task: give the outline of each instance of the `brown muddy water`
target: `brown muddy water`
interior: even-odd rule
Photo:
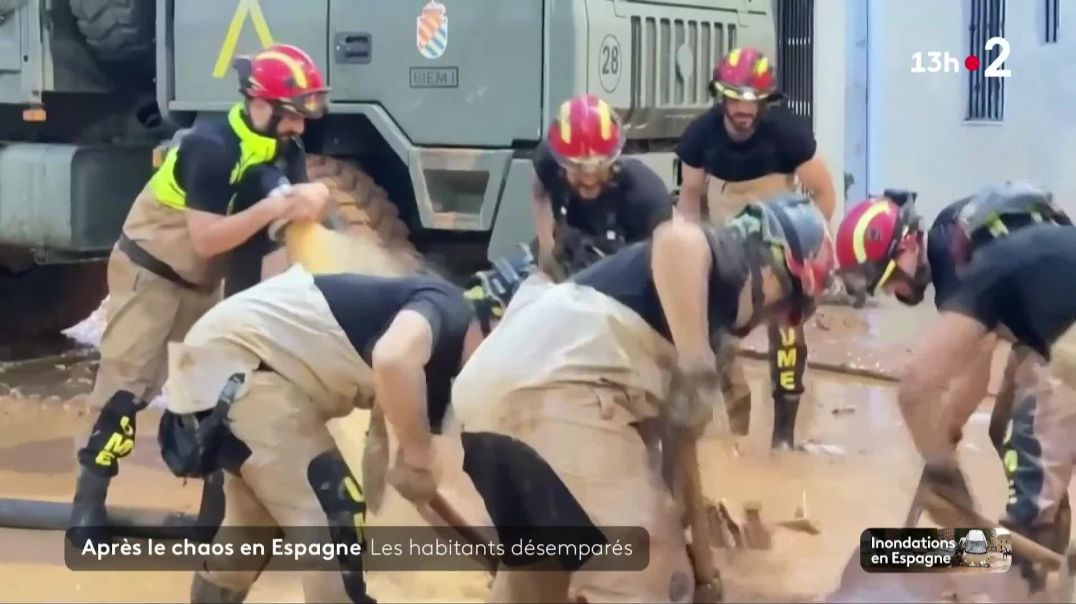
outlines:
[[[1012,572],[1001,575],[867,576],[855,562],[846,574],[846,564],[858,548],[859,535],[865,528],[899,526],[906,514],[921,469],[896,408],[893,384],[860,380],[821,371],[808,371],[808,392],[801,406],[797,435],[809,451],[772,453],[767,449],[773,408],[768,399],[769,381],[761,362],[747,363],[754,392],[754,413],[750,435],[733,443],[708,438],[699,445],[705,491],[713,500],[725,499],[735,513],[747,500],[762,502],[762,517],[773,532],[773,550],[719,550],[718,555],[729,601],[820,601],[846,583],[833,601],[1027,601]],[[0,373],[0,496],[69,502],[74,485],[73,435],[79,421],[85,422],[84,394],[89,388],[93,364],[85,358],[67,358]],[[0,602],[188,602],[190,572],[73,572],[63,565],[62,532],[0,529]],[[151,409],[138,418],[138,444],[113,483],[109,503],[195,513],[202,485],[173,478],[161,463],[156,442],[156,412]],[[484,601],[490,580],[480,573],[415,572],[411,573],[370,573],[370,592],[381,601],[417,602]],[[987,440],[988,401],[973,418],[960,452],[975,494],[987,518],[999,516],[1004,502],[1005,487],[1000,464]],[[454,441],[444,438],[445,492],[477,524],[486,515],[472,488],[457,469],[462,455]],[[262,575],[247,602],[303,602],[297,576],[273,571]],[[417,513],[390,490],[376,524],[398,525],[422,523]],[[805,496],[808,515],[822,532],[817,537],[773,525],[791,518]]]

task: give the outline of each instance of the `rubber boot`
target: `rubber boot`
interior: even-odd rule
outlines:
[[[200,574],[195,574],[191,587],[190,596],[190,600],[191,604],[240,604],[244,602],[250,590],[236,591],[217,586]]]
[[[771,445],[771,449],[786,450],[791,450],[795,448],[795,426],[801,397],[797,395],[779,394],[774,397],[774,421]]]
[[[105,506],[110,479],[84,466],[80,466],[80,471],[77,481],[69,526],[71,530],[69,534],[74,545],[81,548],[87,539],[96,544],[111,543],[110,525]]]

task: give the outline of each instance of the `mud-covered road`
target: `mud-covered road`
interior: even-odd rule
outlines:
[[[1015,572],[992,575],[865,575],[854,561],[847,573],[846,566],[857,550],[863,528],[900,526],[906,514],[921,467],[896,409],[894,385],[818,370],[808,371],[808,392],[801,407],[797,432],[807,451],[772,454],[768,449],[772,407],[768,397],[769,381],[762,362],[748,361],[755,402],[750,435],[734,443],[705,439],[700,448],[705,492],[711,499],[726,499],[734,512],[749,500],[762,502],[762,517],[774,533],[772,550],[722,550],[718,552],[728,601],[789,601],[822,600],[839,588],[836,601],[1028,601]],[[34,364],[0,365],[0,497],[69,502],[74,482],[74,431],[85,411],[84,396],[91,384],[94,357],[89,352],[78,350]],[[61,532],[0,529],[0,602],[68,601],[77,602],[188,602],[190,572],[72,572],[64,566]],[[157,412],[151,408],[138,418],[138,444],[114,484],[109,501],[113,505],[139,506],[195,513],[201,485],[173,478],[160,462],[155,433]],[[407,573],[371,573],[371,592],[382,601],[483,601],[489,578],[478,573],[411,572]],[[990,399],[973,417],[960,453],[983,512],[992,519],[1000,514],[1006,493],[1001,467],[987,439]],[[450,437],[442,438],[448,495],[477,523],[486,515],[458,469],[461,454]],[[248,602],[303,602],[301,588],[294,574],[263,573]],[[398,525],[422,522],[416,512],[391,492],[376,524]],[[777,522],[791,519],[805,495],[808,516],[822,532],[812,535],[774,526]]]

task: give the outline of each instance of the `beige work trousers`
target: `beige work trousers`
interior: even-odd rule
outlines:
[[[1052,362],[1047,362],[1040,354],[1021,346],[1015,346],[1009,362],[1014,394],[1010,421],[1003,443],[1003,463],[1009,483],[1009,497],[1006,509],[1006,524],[1015,528],[1061,524],[1068,531],[1067,507],[1064,500],[1076,465],[1076,378],[1070,369],[1066,370],[1064,355],[1055,353]]]
[[[690,602],[693,595],[693,572],[688,559],[684,529],[672,497],[660,474],[660,457],[634,426],[634,418],[619,399],[623,394],[619,389],[581,384],[560,384],[543,389],[521,391],[504,403],[491,405],[497,433],[512,437],[532,448],[553,471],[596,527],[632,526],[645,528],[650,535],[649,564],[645,570],[620,572],[607,570],[588,571],[586,565],[576,572],[499,569],[488,602]],[[505,480],[522,481],[521,490],[529,488],[523,467],[518,474],[505,476]]]
[[[795,179],[793,175],[773,174],[747,181],[731,182],[709,176],[706,200],[706,215],[709,223],[720,226],[741,212],[747,204],[797,190]],[[773,329],[769,329],[769,352],[775,406],[779,396],[786,394],[798,396],[802,393],[807,351],[802,327],[785,331],[787,336],[783,337]],[[722,391],[728,406],[729,420],[734,433],[740,435],[748,434],[751,406],[751,390],[744,373],[742,362],[737,354],[729,354],[722,371]],[[786,357],[795,358],[798,354],[790,349],[798,349],[799,363],[783,363],[782,351]],[[730,341],[723,345],[739,348],[737,341]],[[782,341],[791,337],[791,344]],[[783,374],[791,374],[792,378],[786,378]]]
[[[220,299],[219,291],[203,292],[187,289],[134,264],[124,252],[115,249],[110,256],[107,273],[109,296],[106,307],[106,324],[100,345],[100,360],[94,387],[89,399],[92,408],[101,409],[118,391],[130,392],[143,407],[160,393],[167,376],[167,346],[169,342],[180,341],[195,322]],[[80,427],[76,447],[86,444],[93,430],[94,414],[88,414]],[[98,455],[96,463],[117,463],[116,459],[129,455],[131,448],[111,455]],[[101,430],[123,432],[118,426],[101,426]],[[107,470],[114,474],[116,467]]]
[[[299,543],[333,543],[330,524],[344,516],[358,528],[365,518],[365,507],[361,487],[351,475],[326,426],[327,419],[319,413],[313,401],[298,388],[274,372],[258,371],[250,377],[250,388],[233,403],[228,416],[228,427],[249,453],[237,470],[225,472],[224,488],[226,501],[224,519],[215,539],[220,542],[265,542],[268,528],[281,527],[285,538]],[[208,559],[200,575],[214,585],[239,592],[248,591],[270,559],[268,554],[256,569],[248,557],[221,557]],[[348,581],[355,590],[363,575],[349,572],[326,572],[322,569],[302,572],[302,582],[306,603],[328,603],[360,601],[348,594]],[[267,553],[272,551],[271,545],[266,543]]]

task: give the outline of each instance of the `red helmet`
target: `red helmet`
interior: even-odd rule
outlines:
[[[240,93],[249,98],[260,98],[309,118],[318,118],[324,114],[326,106],[326,94],[329,90],[322,74],[310,56],[293,45],[277,44],[251,57],[239,57],[235,64],[240,80]]]
[[[836,249],[839,271],[850,290],[861,290],[871,294],[890,279],[897,268],[895,260],[906,240],[920,237],[919,220],[910,201],[903,199],[899,203],[888,196],[863,200],[845,216],[838,229],[836,240]]]
[[[572,98],[562,104],[557,117],[548,132],[548,144],[553,154],[562,165],[590,169],[598,168],[610,165],[620,156],[625,140],[620,118],[610,105],[596,96],[584,94]]]
[[[775,71],[772,63],[762,52],[751,48],[736,48],[728,53],[714,70],[711,85],[711,91],[714,96],[722,95],[732,99],[753,101],[776,100],[780,96],[777,92],[777,83]]]

